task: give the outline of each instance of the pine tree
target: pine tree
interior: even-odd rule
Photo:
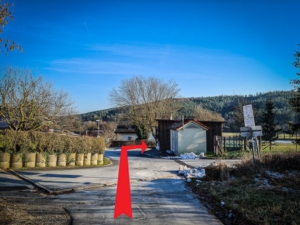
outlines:
[[[262,127],[263,133],[262,139],[269,142],[269,148],[271,152],[271,142],[277,139],[278,138],[277,133],[275,119],[274,104],[270,97],[268,98],[266,102],[265,107],[263,110],[261,118],[262,123]]]
[[[294,91],[292,94],[292,95],[289,100],[290,106],[291,104],[291,108],[297,115],[299,121],[300,119],[300,80],[298,79],[293,79],[295,80],[291,80],[290,82],[293,87]],[[300,52],[298,51],[296,51],[294,55],[296,59],[296,60],[293,64],[296,68],[300,68]],[[300,129],[300,125],[298,124],[292,124],[292,129],[295,131]],[[300,73],[296,73],[297,76],[300,76]],[[300,47],[300,44],[299,45]]]

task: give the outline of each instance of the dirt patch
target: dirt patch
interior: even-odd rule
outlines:
[[[209,213],[216,216],[219,220],[223,222],[224,225],[255,225],[252,223],[248,222],[244,219],[243,215],[235,211],[233,211],[225,205],[222,205],[220,201],[211,195],[212,194],[208,191],[208,187],[199,189],[192,185],[189,186],[192,187],[193,192],[197,194],[199,199],[205,206],[208,210]],[[208,186],[212,184],[207,184]]]
[[[26,191],[0,191],[0,224],[24,224],[28,225],[47,224],[71,224],[72,218],[68,213],[63,207],[64,206],[54,204],[47,196],[37,193],[33,193]]]

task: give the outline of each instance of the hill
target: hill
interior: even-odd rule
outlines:
[[[175,117],[183,117],[187,118],[191,117],[194,109],[198,105],[202,105],[206,109],[221,114],[226,121],[233,119],[234,121],[234,112],[236,108],[239,104],[245,105],[248,104],[252,104],[253,108],[256,113],[255,120],[259,125],[260,119],[260,114],[265,105],[266,101],[269,97],[273,100],[275,108],[276,114],[275,118],[279,125],[283,126],[287,121],[295,122],[295,113],[291,111],[288,101],[292,91],[274,91],[270,92],[262,93],[257,93],[254,95],[222,95],[210,97],[199,97],[183,98],[177,99],[177,103],[179,109]],[[116,120],[122,116],[124,109],[118,108],[113,108],[109,109],[102,110],[81,114],[82,121],[94,121],[99,119],[105,121],[112,121]]]

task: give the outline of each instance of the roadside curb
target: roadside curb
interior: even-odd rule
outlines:
[[[13,170],[9,169],[8,171],[21,179],[27,182],[28,183],[29,183],[40,190],[42,190],[42,191],[47,193],[48,194],[53,194],[53,191],[45,187],[44,186],[34,182],[25,176],[20,174]]]
[[[141,154],[143,155],[154,158],[162,158],[159,156],[154,156],[150,154],[145,153]]]
[[[23,175],[22,175],[17,172],[13,170],[9,169],[8,172],[9,172],[23,180],[32,185],[39,190],[47,194],[48,195],[58,195],[72,193],[79,191],[81,191],[93,189],[108,187],[112,187],[117,185],[117,182],[102,184],[89,185],[85,186],[81,186],[73,188],[70,188],[58,190],[51,190],[48,188],[42,185],[31,180],[27,177]],[[152,180],[153,179],[140,179],[136,180],[130,180],[130,183],[134,183]],[[168,178],[174,178],[178,176],[165,176]]]
[[[51,190],[44,186],[38,183],[31,180],[27,177],[24,175],[19,174],[19,173],[14,170],[10,169],[7,170],[7,171],[23,180],[28,183],[32,185],[39,190],[49,195],[57,195],[61,194],[70,193],[81,190],[98,188],[117,185],[115,184],[117,183],[102,184],[86,186],[85,187],[71,188],[55,191]],[[111,161],[113,160],[109,159],[110,163],[106,165],[105,165],[102,167],[110,166],[114,163]],[[80,169],[85,168],[83,167],[80,167],[76,168],[68,168],[71,169]],[[50,170],[54,168],[49,168]],[[86,168],[88,168],[88,167],[84,167]],[[108,156],[107,158],[109,158]]]
[[[177,159],[174,159],[175,162],[179,164],[187,167],[188,168],[195,169],[196,167],[189,165],[182,161]]]
[[[10,169],[9,172],[23,180],[32,185],[38,189],[49,195],[58,195],[62,194],[71,193],[82,190],[86,190],[90,189],[106,187],[111,186],[117,185],[115,184],[117,183],[100,184],[85,186],[84,186],[73,188],[64,189],[55,191],[51,190],[44,186],[31,180],[27,177],[18,173],[15,171]]]

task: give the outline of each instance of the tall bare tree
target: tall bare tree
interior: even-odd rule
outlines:
[[[115,106],[120,107],[129,107],[125,113],[126,117],[135,125],[137,126],[139,138],[147,138],[149,134],[157,124],[156,119],[169,118],[171,114],[175,112],[175,102],[174,98],[177,97],[179,90],[178,85],[174,81],[170,81],[166,82],[158,78],[154,77],[150,77],[146,78],[142,76],[133,76],[132,78],[128,79],[122,81],[120,85],[117,89],[114,88],[110,93],[109,99]]]
[[[3,28],[8,24],[9,20],[13,20],[14,18],[10,10],[12,4],[10,4],[4,1],[0,0],[0,34],[3,33]],[[1,53],[3,53],[7,54],[8,51],[11,51],[15,49],[20,49],[18,50],[22,51],[22,48],[17,44],[15,42],[5,38],[0,37],[0,49]]]
[[[207,121],[224,121],[224,118],[219,114],[203,108],[201,105],[197,105],[194,110],[193,115],[194,118],[198,120]]]
[[[72,106],[73,104],[68,94],[62,91],[56,91],[51,83],[45,82],[41,76],[34,77],[30,70],[27,70],[8,68],[1,77],[0,82],[0,117],[6,121],[10,129],[17,130],[37,130],[43,127],[53,127],[58,126],[64,127],[71,124],[73,119],[75,119],[75,110]]]

